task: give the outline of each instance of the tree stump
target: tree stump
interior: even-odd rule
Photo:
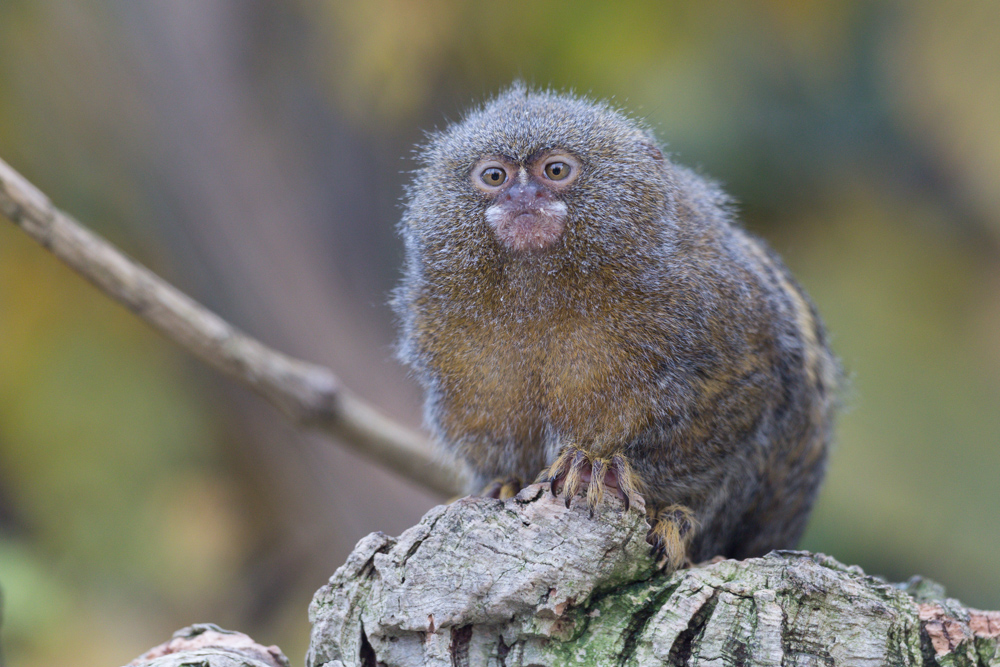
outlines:
[[[771,666],[1000,665],[1000,612],[974,611],[945,596],[939,585],[916,577],[906,584],[891,584],[823,555],[788,551],[740,562],[728,560],[693,567],[668,576],[655,572],[645,540],[647,526],[641,505],[626,512],[618,501],[606,502],[593,518],[579,497],[568,507],[539,484],[506,501],[470,497],[431,510],[420,523],[395,539],[377,532],[361,540],[347,561],[317,593],[309,609],[313,628],[307,667],[488,667],[653,665]]]

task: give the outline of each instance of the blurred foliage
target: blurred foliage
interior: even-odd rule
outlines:
[[[169,25],[126,0],[5,0],[0,5],[0,155],[45,190],[55,202],[168,276],[202,286],[216,277],[178,249],[197,247],[172,221],[179,195],[162,187],[163,148],[192,140],[188,126],[149,91],[171,72],[150,34],[217,38],[232,61],[204,60],[242,94],[224,108],[277,129],[266,138],[300,160],[303,173],[347,155],[342,171],[325,170],[315,183],[353,201],[329,203],[353,222],[349,235],[315,212],[328,255],[344,262],[354,317],[387,326],[383,290],[395,280],[399,248],[391,232],[412,141],[515,78],[610,98],[650,122],[678,159],[720,179],[739,202],[747,224],[777,247],[818,304],[852,379],[824,491],[804,544],[897,580],[921,572],[973,607],[1000,608],[1000,215],[1000,63],[994,38],[1000,28],[1000,4],[985,0],[958,3],[758,0],[735,2],[528,3],[483,6],[454,0],[244,3],[227,0],[169,5]],[[0,638],[12,667],[72,661],[78,665],[121,664],[190,621],[229,619],[301,659],[308,595],[279,598],[254,612],[237,608],[268,540],[265,504],[286,502],[280,494],[257,494],[262,472],[231,455],[244,433],[230,416],[242,409],[185,358],[7,224],[0,224],[0,582],[5,606]],[[223,90],[171,87],[178,104],[209,105]],[[350,510],[354,532],[383,529],[361,506]],[[251,236],[232,252],[269,249]],[[307,178],[295,170],[277,188]],[[329,521],[342,520],[346,508],[330,508]],[[328,573],[339,565],[312,554]]]
[[[82,597],[102,589],[152,601],[169,610],[186,608],[224,594],[236,570],[243,545],[234,489],[218,466],[214,430],[198,390],[179,370],[177,351],[166,348],[130,314],[111,303],[8,224],[0,229],[0,330],[0,462],[0,483],[13,503],[18,528],[11,543],[0,532],[0,580],[8,593],[5,634],[11,654],[16,657],[20,641],[51,649],[50,633],[63,624],[74,624]],[[8,564],[16,569],[10,578],[5,576]],[[36,628],[23,619],[40,621]]]

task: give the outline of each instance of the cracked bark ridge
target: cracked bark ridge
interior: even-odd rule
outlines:
[[[170,640],[148,651],[129,663],[129,667],[289,667],[289,661],[277,646],[264,647],[242,633],[225,630],[213,624],[196,624],[177,631]]]
[[[312,636],[307,667],[389,667],[676,666],[943,666],[1000,667],[1000,613],[966,609],[934,583],[917,577],[905,584],[890,584],[825,556],[799,552],[775,552],[761,558],[699,566],[667,576],[654,572],[645,539],[647,527],[641,506],[626,512],[618,501],[607,502],[593,519],[580,498],[569,508],[537,484],[508,501],[469,497],[431,510],[420,523],[395,539],[377,532],[361,540],[345,564],[316,595],[310,607]]]

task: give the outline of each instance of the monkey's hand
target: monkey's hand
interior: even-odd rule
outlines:
[[[651,527],[646,539],[652,546],[652,552],[658,568],[670,572],[688,564],[687,548],[697,526],[697,521],[689,508],[681,505],[659,506],[647,507],[647,519]]]
[[[497,477],[490,482],[482,489],[478,495],[485,497],[502,500],[506,500],[515,496],[524,486],[520,478],[515,476]]]
[[[603,499],[605,493],[612,493],[624,500],[626,512],[638,496],[639,481],[626,457],[619,453],[606,458],[594,456],[578,448],[570,446],[563,449],[557,460],[539,477],[543,481],[548,481],[553,495],[558,496],[560,492],[564,493],[566,506],[570,506],[571,500],[582,488],[586,487],[586,499],[592,513]]]

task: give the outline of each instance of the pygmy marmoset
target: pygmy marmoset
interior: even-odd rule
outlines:
[[[606,104],[517,84],[455,124],[433,135],[422,148],[400,228],[406,247],[405,275],[392,300],[401,322],[400,354],[426,390],[425,418],[436,437],[470,465],[478,492],[506,498],[541,475],[569,500],[583,490],[592,509],[610,492],[629,502],[642,495],[652,528],[649,537],[664,567],[720,556],[742,558],[796,545],[824,472],[839,372],[814,307],[773,252],[733,222],[731,203],[715,184],[667,160],[649,128]]]

